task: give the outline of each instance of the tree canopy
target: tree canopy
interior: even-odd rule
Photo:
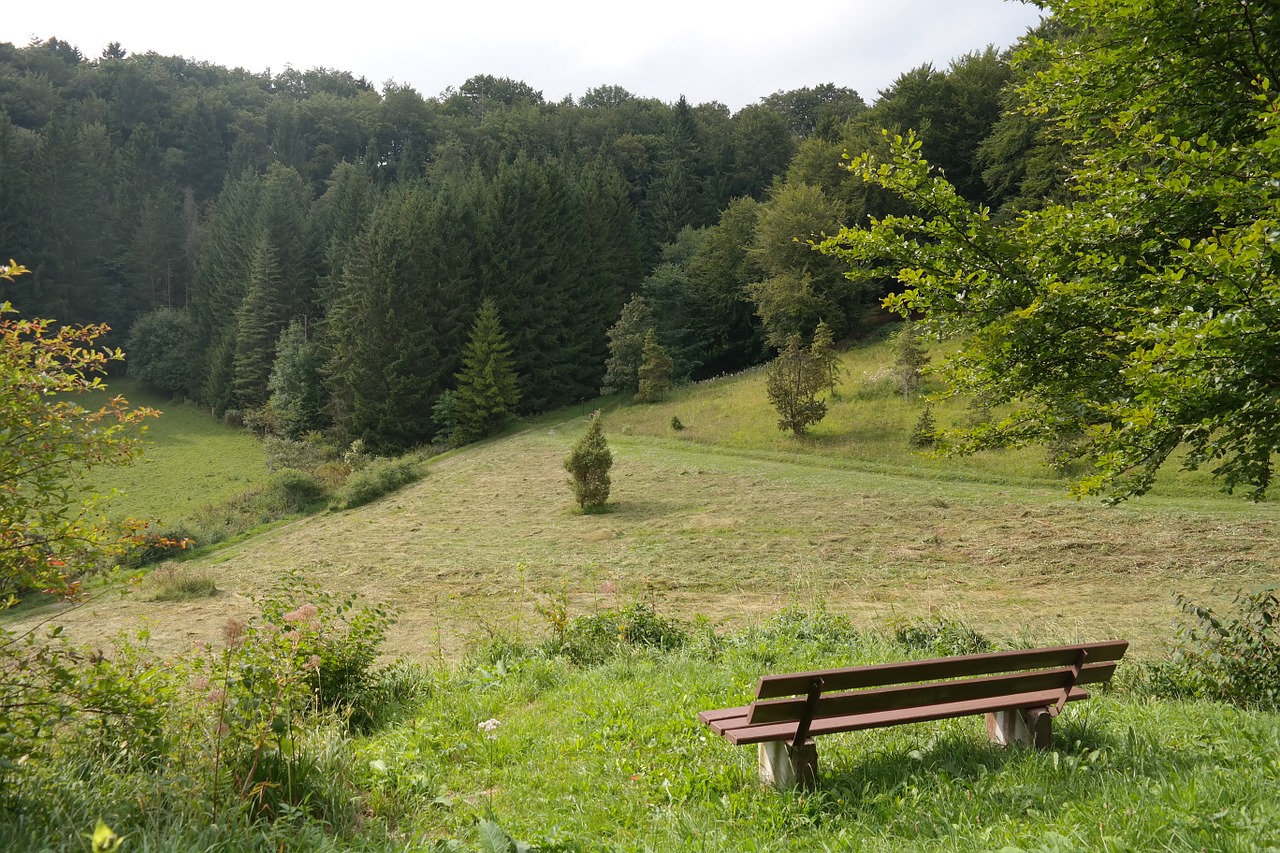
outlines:
[[[1047,4],[1069,34],[1056,40],[1030,38],[1014,60],[1022,72],[1018,99],[1025,114],[1048,122],[1069,153],[1071,192],[1002,226],[993,222],[987,207],[971,205],[922,155],[922,141],[912,133],[892,136],[890,156],[864,155],[853,159],[850,170],[870,185],[895,191],[918,213],[875,218],[864,228],[845,228],[822,249],[849,262],[854,279],[892,277],[899,287],[886,303],[905,314],[921,312],[926,330],[964,342],[941,368],[955,392],[982,393],[1002,414],[990,422],[947,437],[953,451],[1022,444],[1078,433],[1077,453],[1094,466],[1074,487],[1079,494],[1106,493],[1116,499],[1146,492],[1158,470],[1173,458],[1186,467],[1210,466],[1225,488],[1262,498],[1271,482],[1274,453],[1280,445],[1280,325],[1280,288],[1276,279],[1280,205],[1276,166],[1280,143],[1280,102],[1275,93],[1280,17],[1273,3],[1189,4],[1167,0],[1058,0]]]

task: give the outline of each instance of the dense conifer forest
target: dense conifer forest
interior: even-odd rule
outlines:
[[[25,314],[71,323],[106,322],[129,354],[128,371],[157,390],[198,400],[218,414],[267,415],[276,430],[296,435],[319,428],[387,453],[432,440],[451,427],[438,416],[457,384],[468,336],[482,301],[492,300],[518,379],[518,411],[530,413],[595,397],[605,378],[610,329],[629,300],[642,295],[677,379],[714,375],[762,362],[794,333],[808,338],[823,319],[838,339],[855,337],[873,318],[884,289],[844,278],[842,265],[804,243],[903,206],[842,167],[842,155],[885,146],[880,129],[919,130],[928,155],[974,206],[1025,207],[1054,187],[1054,149],[1024,117],[999,118],[1012,71],[991,47],[959,58],[944,70],[925,65],[905,72],[872,102],[837,82],[770,94],[734,113],[720,103],[665,103],[606,84],[553,104],[524,82],[481,75],[433,97],[390,82],[380,88],[348,71],[321,68],[261,74],[111,45],[95,58],[54,37],[23,47],[0,43],[0,245],[34,273],[0,292]]]

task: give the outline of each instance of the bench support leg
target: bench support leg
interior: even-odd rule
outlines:
[[[1003,746],[1014,744],[1025,746],[1033,746],[1038,749],[1049,749],[1052,743],[1052,715],[1048,708],[1036,708],[993,712],[986,715],[988,735],[993,742]]]
[[[811,790],[816,787],[817,773],[817,754],[816,745],[812,739],[808,739],[801,745],[794,747],[783,741],[759,743],[759,771],[762,784],[781,790],[797,788]]]

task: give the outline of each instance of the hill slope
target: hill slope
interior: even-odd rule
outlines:
[[[646,598],[668,613],[742,623],[792,603],[821,603],[865,626],[934,613],[961,617],[989,632],[1038,639],[1130,637],[1140,655],[1156,654],[1175,614],[1173,591],[1209,603],[1268,579],[1280,553],[1280,521],[1272,507],[1227,498],[1155,497],[1114,508],[1066,499],[1061,480],[1029,478],[1030,462],[978,470],[940,461],[878,463],[832,452],[820,434],[809,446],[768,434],[773,450],[739,436],[721,445],[698,443],[698,428],[714,411],[741,412],[727,395],[750,399],[756,375],[685,390],[664,406],[617,409],[605,421],[615,459],[612,513],[585,517],[574,512],[560,463],[587,420],[578,413],[436,459],[424,480],[367,507],[303,519],[196,560],[214,574],[221,595],[176,604],[107,597],[58,618],[78,635],[100,636],[147,619],[156,644],[173,649],[217,636],[222,623],[290,567],[300,566],[330,588],[355,591],[401,609],[390,650],[422,658],[454,655],[469,636],[496,630],[541,632],[535,604],[563,593],[576,613]],[[693,427],[677,435],[663,422],[677,409]],[[754,424],[767,417],[760,399],[751,412],[727,415]],[[896,401],[861,405],[883,414]]]

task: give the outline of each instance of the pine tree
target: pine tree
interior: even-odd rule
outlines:
[[[601,389],[602,394],[633,392],[638,388],[639,371],[643,363],[646,336],[654,330],[654,319],[652,311],[644,296],[636,294],[623,308],[618,320],[608,331],[610,355],[606,365],[606,372]]]
[[[235,341],[233,385],[235,402],[242,409],[258,408],[265,404],[269,396],[268,382],[275,359],[276,343],[281,324],[281,308],[276,300],[278,268],[274,252],[265,245],[258,250],[251,270],[248,291],[237,312]]]
[[[315,341],[309,338],[305,324],[294,321],[282,332],[277,343],[277,353],[268,384],[270,394],[269,405],[282,432],[293,439],[308,431],[320,428],[322,424],[323,389],[320,378],[322,359]]]
[[[658,342],[654,330],[650,329],[645,337],[642,354],[643,362],[638,372],[638,385],[635,401],[639,403],[649,403],[658,402],[665,398],[672,384],[673,364],[672,360],[666,351]]]
[[[570,485],[581,509],[585,512],[597,512],[602,510],[607,502],[611,487],[609,472],[613,461],[602,430],[601,413],[597,410],[592,416],[588,429],[574,447],[563,464],[571,476]]]
[[[823,383],[823,389],[834,398],[836,394],[836,389],[840,376],[843,371],[834,347],[834,339],[830,328],[824,320],[820,320],[814,333],[810,352],[817,365],[817,369],[821,372]]]
[[[801,346],[801,338],[797,335],[791,337],[785,349],[767,368],[767,395],[780,417],[778,423],[779,429],[785,431],[790,430],[797,436],[803,435],[808,427],[820,421],[826,414],[826,403],[817,398],[824,386],[824,378],[816,361],[809,350]]]
[[[896,337],[896,346],[897,354],[895,366],[904,397],[910,399],[918,391],[924,369],[930,359],[925,348],[914,334],[913,324],[907,319]]]
[[[458,384],[455,394],[456,425],[451,439],[456,446],[489,435],[513,413],[520,397],[518,382],[510,345],[504,335],[495,302],[487,297],[481,305],[463,355],[463,370],[456,375]]]

